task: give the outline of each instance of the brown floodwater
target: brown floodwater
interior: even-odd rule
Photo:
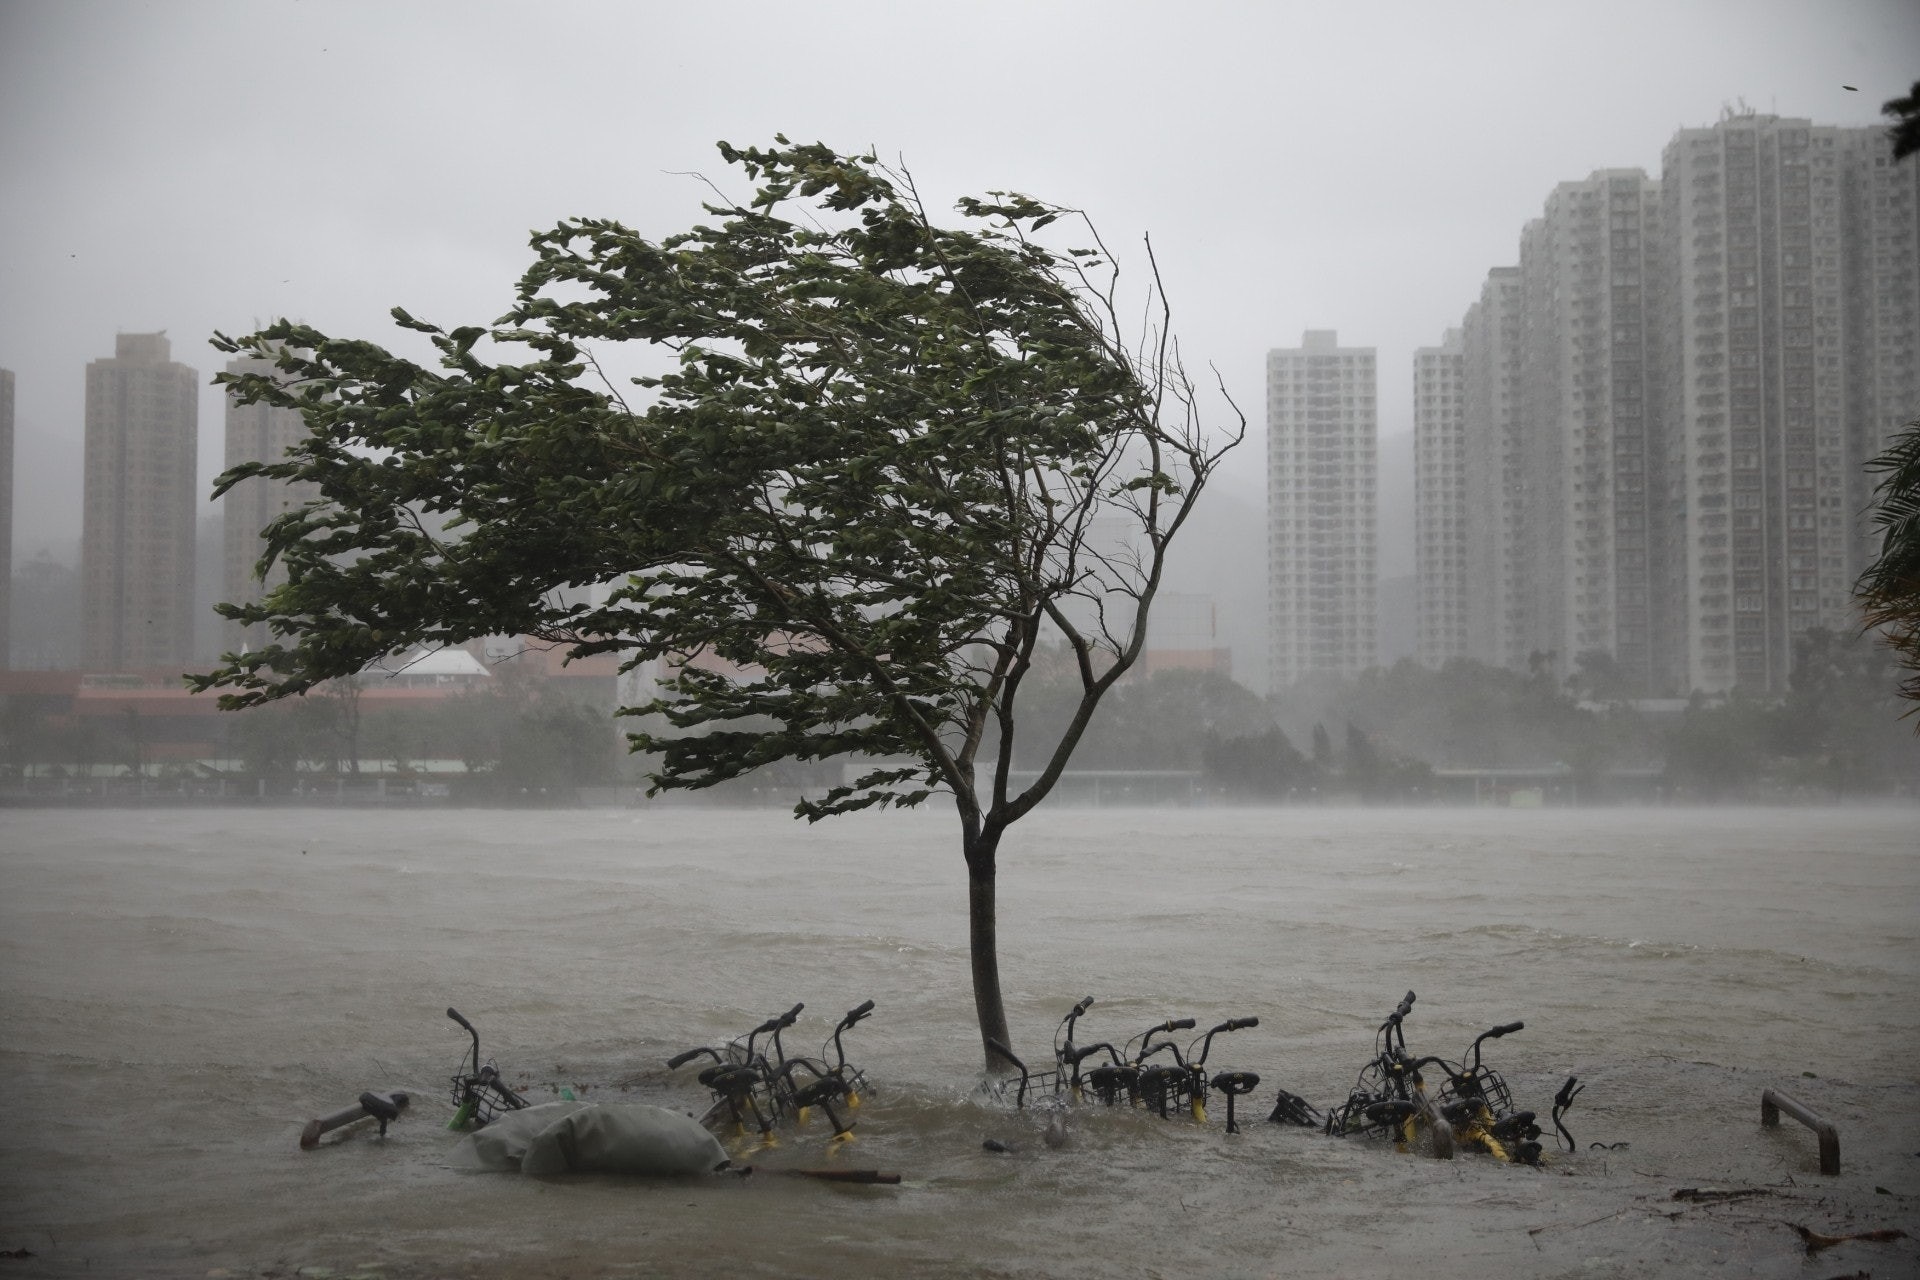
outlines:
[[[1002,972],[1019,1052],[1043,1062],[1055,1024],[1077,998],[1095,997],[1077,1038],[1123,1040],[1164,1018],[1261,1020],[1216,1041],[1209,1065],[1261,1074],[1230,1135],[1217,1100],[1207,1124],[1085,1104],[1064,1111],[1065,1144],[1042,1141],[1050,1107],[1019,1111],[981,1084],[965,949],[964,888],[954,823],[946,813],[866,815],[808,827],[774,811],[9,810],[0,815],[0,1067],[15,1104],[0,1134],[0,1251],[0,1276],[893,1276],[1559,1276],[1915,1274],[1920,1258],[1920,810],[1900,809],[1582,811],[1125,809],[1042,811],[1016,829],[1001,853]],[[806,1002],[787,1047],[814,1049],[842,1010],[870,998],[877,1009],[846,1041],[872,1082],[852,1142],[833,1150],[820,1123],[741,1157],[763,1167],[873,1167],[901,1172],[899,1186],[852,1186],[757,1175],[662,1182],[472,1173],[457,1167],[447,1081],[470,1044],[443,1011],[457,1005],[507,1078],[537,1099],[572,1093],[698,1110],[705,1091],[665,1059]],[[1567,1119],[1579,1147],[1534,1170],[1467,1153],[1448,1163],[1379,1143],[1264,1123],[1278,1086],[1323,1108],[1346,1096],[1385,1013],[1411,987],[1410,1049],[1456,1057],[1480,1029],[1521,1018],[1527,1027],[1488,1049],[1521,1104],[1543,1114],[1567,1074],[1588,1085]],[[301,1126],[372,1088],[412,1090],[414,1107],[382,1140],[363,1125],[302,1152]],[[1823,1177],[1810,1131],[1758,1124],[1761,1089],[1782,1086],[1840,1126],[1842,1173]],[[1840,1243],[1810,1260],[1794,1224],[1829,1234],[1901,1228],[1906,1240]],[[1674,1199],[1701,1187],[1738,1196]]]

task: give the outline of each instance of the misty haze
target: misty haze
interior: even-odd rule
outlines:
[[[0,12],[0,1060],[24,1100],[0,1161],[0,1265],[21,1276],[1214,1275],[1886,1274],[1920,1270],[1920,837],[1914,514],[1920,474],[1920,13],[1907,3],[1312,7],[643,5],[82,2]]]

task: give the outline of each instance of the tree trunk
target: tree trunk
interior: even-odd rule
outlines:
[[[970,956],[976,1008],[985,1064],[989,1070],[1004,1070],[1009,1065],[985,1044],[990,1039],[1012,1048],[1001,990],[997,959],[995,865],[998,833],[989,836],[969,838],[965,852],[968,871]]]

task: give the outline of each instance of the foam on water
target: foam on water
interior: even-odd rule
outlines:
[[[1080,1038],[1123,1040],[1163,1017],[1259,1016],[1261,1026],[1216,1041],[1213,1064],[1259,1070],[1264,1084],[1239,1110],[1257,1122],[1278,1084],[1324,1105],[1345,1095],[1383,1014],[1409,986],[1420,993],[1407,1038],[1416,1051],[1455,1054],[1489,1024],[1526,1019],[1493,1056],[1524,1104],[1541,1110],[1569,1071],[1590,1083],[1571,1121],[1577,1135],[1631,1142],[1634,1156],[1577,1152],[1548,1176],[1468,1159],[1449,1166],[1258,1123],[1236,1135],[1136,1114],[1077,1112],[1066,1151],[1041,1145],[1036,1121],[982,1097],[967,964],[964,880],[950,814],[864,815],[808,828],[776,812],[7,811],[0,843],[0,1064],[18,1107],[0,1161],[0,1248],[31,1248],[49,1275],[96,1265],[155,1274],[271,1264],[611,1274],[671,1241],[678,1274],[838,1273],[1267,1274],[1286,1265],[1353,1274],[1417,1260],[1426,1276],[1471,1275],[1542,1256],[1531,1227],[1646,1200],[1655,1180],[1773,1182],[1810,1167],[1811,1139],[1756,1130],[1758,1089],[1788,1082],[1849,1124],[1849,1171],[1827,1190],[1911,1219],[1919,1145],[1920,842],[1913,811],[1042,811],[1016,829],[1001,852],[1002,973],[1019,1050],[1036,1063],[1070,1003],[1095,995]],[[848,1043],[877,1085],[848,1161],[900,1166],[910,1186],[887,1194],[805,1186],[643,1189],[604,1180],[542,1188],[445,1169],[444,1082],[469,1045],[443,1011],[458,1005],[512,1081],[693,1108],[702,1091],[665,1058],[806,1001],[790,1046],[811,1049],[841,1010],[870,997],[878,1008]],[[1656,1270],[1684,1240],[1764,1274],[1799,1274],[1757,1229],[1628,1215],[1581,1237],[1593,1256]],[[299,1154],[292,1141],[304,1119],[386,1086],[414,1089],[418,1108],[388,1138]],[[713,1224],[749,1212],[790,1249]],[[823,1149],[801,1137],[771,1161],[820,1162]],[[1013,1156],[982,1153],[983,1136],[1008,1140]]]

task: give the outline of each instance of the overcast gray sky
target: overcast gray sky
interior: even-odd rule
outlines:
[[[1382,434],[1410,431],[1411,353],[1457,323],[1489,267],[1506,263],[1553,185],[1608,166],[1658,168],[1660,149],[1678,127],[1710,124],[1729,103],[1837,124],[1879,124],[1878,107],[1920,77],[1920,4],[1911,0],[1301,3],[598,3],[0,0],[0,364],[17,372],[16,554],[69,553],[79,525],[84,364],[112,352],[115,331],[167,330],[178,358],[210,377],[220,364],[205,338],[287,313],[342,335],[397,339],[384,313],[396,303],[447,326],[495,318],[528,257],[527,233],[573,215],[615,216],[649,235],[668,235],[694,219],[704,192],[685,172],[724,176],[713,142],[766,143],[775,133],[902,156],[940,200],[1005,187],[1088,209],[1112,242],[1153,234],[1189,357],[1215,362],[1256,427],[1227,488],[1259,502],[1262,353],[1324,326],[1381,353]],[[201,472],[220,466],[221,402],[209,388],[201,406]]]

